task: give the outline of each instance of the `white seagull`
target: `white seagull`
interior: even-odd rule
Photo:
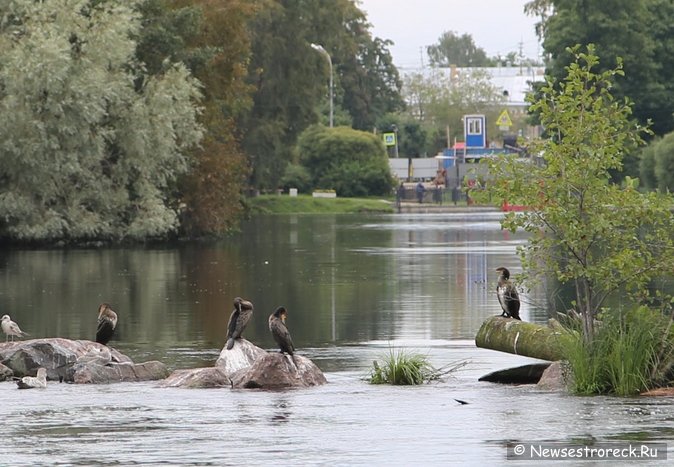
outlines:
[[[39,368],[37,371],[37,376],[33,377],[27,376],[17,380],[18,389],[42,388],[42,389],[47,387],[46,372],[46,368]]]
[[[23,337],[28,335],[27,333],[23,332],[20,328],[17,323],[13,322],[10,317],[10,316],[5,314],[1,319],[1,326],[3,331],[6,335],[6,343],[10,335],[13,343],[15,336],[19,337]]]

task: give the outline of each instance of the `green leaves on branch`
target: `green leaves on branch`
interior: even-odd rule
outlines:
[[[312,126],[301,135],[298,144],[301,164],[308,170],[314,188],[334,189],[339,196],[351,197],[390,194],[393,184],[387,157],[381,138],[373,134],[344,127],[330,128],[319,126]]]
[[[105,2],[92,7],[89,1],[74,2],[62,0],[37,3],[31,0],[18,0],[0,7],[0,17],[13,19],[0,27],[0,139],[2,143],[0,162],[0,235],[23,240],[68,240],[142,238],[167,235],[177,227],[177,207],[170,203],[170,194],[178,176],[187,172],[189,164],[184,153],[197,145],[201,138],[196,102],[201,97],[198,85],[183,66],[172,66],[163,73],[146,79],[141,90],[135,91],[134,82],[144,74],[135,59],[135,42],[129,38],[138,33],[140,25],[135,9],[138,2],[115,3]]]
[[[620,60],[615,68],[598,73],[594,71],[600,61],[590,44],[585,53],[577,46],[567,51],[575,57],[563,82],[548,81],[541,91],[541,98],[532,103],[531,110],[539,113],[547,135],[529,145],[530,159],[503,157],[488,161],[490,176],[487,192],[495,201],[529,206],[528,212],[507,215],[502,225],[510,230],[523,229],[531,234],[528,244],[520,249],[525,278],[532,282],[534,278],[549,275],[564,283],[574,284],[575,306],[585,319],[585,338],[592,339],[594,318],[609,295],[620,291],[634,301],[643,299],[652,280],[674,269],[672,233],[674,229],[671,198],[655,194],[640,194],[631,183],[620,186],[611,183],[609,171],[621,169],[625,153],[642,143],[642,136],[647,130],[631,121],[631,103],[627,100],[615,100],[611,93],[615,80],[623,75]]]

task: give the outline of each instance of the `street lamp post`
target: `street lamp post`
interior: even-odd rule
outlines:
[[[311,43],[311,47],[315,50],[322,54],[327,58],[329,65],[330,78],[329,83],[330,108],[329,121],[329,125],[331,129],[333,126],[333,83],[333,67],[331,57],[329,53],[325,50],[323,46],[317,44]]]

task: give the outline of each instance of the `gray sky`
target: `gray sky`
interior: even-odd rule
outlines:
[[[484,49],[489,57],[518,50],[521,42],[525,58],[537,58],[542,51],[535,34],[534,26],[537,20],[524,14],[523,7],[527,0],[358,0],[361,9],[367,13],[368,21],[373,25],[372,32],[374,36],[394,41],[394,45],[389,48],[393,56],[395,65],[399,68],[418,67],[422,64],[427,65],[428,59],[425,50],[426,46],[436,43],[444,31],[454,31],[460,35],[467,33],[472,36],[476,45]]]

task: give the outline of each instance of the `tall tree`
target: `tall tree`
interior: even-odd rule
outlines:
[[[602,69],[609,69],[618,56],[622,58],[626,72],[626,78],[615,83],[613,92],[616,97],[628,97],[634,101],[634,116],[643,124],[652,119],[652,129],[656,135],[662,135],[674,129],[674,117],[671,110],[674,106],[674,82],[670,79],[674,70],[674,50],[672,46],[674,34],[674,6],[670,0],[646,0],[635,2],[628,0],[538,0],[527,5],[528,11],[541,14],[540,30],[544,34],[543,49],[550,59],[547,73],[559,79],[564,76],[564,69],[570,63],[565,49],[576,44],[595,44],[597,52],[603,58]]]
[[[327,58],[310,47],[312,43],[321,45],[328,53],[332,62],[334,89],[334,107],[348,112],[355,127],[371,129],[379,115],[402,107],[403,103],[399,95],[399,78],[386,48],[388,43],[371,37],[364,15],[356,6],[353,0],[337,0],[330,2],[318,0],[271,0],[251,24],[254,37],[249,82],[256,87],[253,110],[241,123],[245,133],[244,146],[253,168],[252,181],[256,187],[264,189],[275,188],[286,166],[294,157],[293,148],[299,134],[306,128],[319,120],[318,110],[328,108],[320,104],[328,98],[329,71]]]
[[[154,76],[146,77],[134,54],[140,23],[135,11],[139,2],[98,2],[62,0],[43,2],[17,0],[0,5],[0,107],[0,138],[3,142],[0,161],[0,231],[3,236],[25,240],[70,240],[140,238],[164,236],[174,231],[178,226],[177,204],[172,194],[178,177],[187,172],[189,165],[187,154],[202,138],[201,128],[197,122],[199,92],[197,83],[183,66],[175,65]]]
[[[541,97],[531,105],[540,115],[548,137],[532,142],[531,151],[542,158],[539,164],[527,163],[512,157],[487,161],[493,180],[488,193],[498,202],[507,201],[528,206],[529,210],[523,213],[509,214],[502,225],[512,231],[521,228],[531,234],[527,245],[520,250],[525,278],[530,280],[549,274],[564,284],[573,285],[575,292],[574,308],[583,317],[583,334],[586,341],[592,341],[594,333],[594,320],[612,293],[623,291],[636,303],[646,298],[652,280],[670,272],[674,268],[673,243],[674,216],[671,211],[671,198],[652,193],[643,194],[636,190],[636,180],[628,180],[623,186],[610,183],[610,171],[621,169],[624,154],[642,142],[643,128],[631,120],[631,102],[615,99],[611,93],[615,79],[623,73],[620,63],[614,68],[599,72],[599,61],[591,45],[585,54],[577,48],[571,49],[573,58],[563,82],[555,83],[550,79],[543,88]],[[622,300],[628,309],[630,300]]]
[[[235,120],[251,107],[253,87],[246,83],[251,47],[247,25],[257,12],[260,4],[257,0],[151,0],[143,3],[144,22],[138,52],[139,57],[151,72],[160,73],[169,63],[184,62],[203,84],[204,110],[200,116],[205,132],[203,144],[192,152],[193,167],[189,174],[183,177],[179,186],[183,203],[182,218],[183,233],[190,235],[219,234],[235,227],[243,211],[242,198],[249,172],[247,161],[240,147]]]
[[[446,67],[453,65],[461,67],[477,67],[490,66],[491,62],[488,58],[486,52],[475,44],[471,34],[463,34],[460,36],[456,33],[452,31],[447,31],[442,34],[436,44],[427,47],[427,52],[431,66]]]

